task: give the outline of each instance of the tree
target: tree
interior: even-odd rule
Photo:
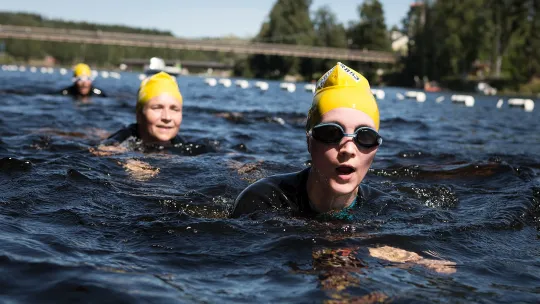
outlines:
[[[391,45],[385,22],[382,4],[377,0],[367,0],[362,4],[358,8],[360,19],[359,23],[351,23],[348,30],[348,33],[352,48],[385,51],[391,50]]]
[[[328,6],[322,6],[314,12],[313,22],[315,33],[315,40],[314,42],[316,46],[326,47],[347,48],[347,40],[346,31],[343,25],[337,21],[337,17]],[[318,78],[323,73],[336,64],[335,60],[322,59],[312,59],[312,75],[317,74],[315,78]]]
[[[301,45],[313,45],[315,36],[313,26],[309,13],[309,8],[311,4],[311,0],[278,0],[274,5],[268,17],[268,21],[263,24],[259,33],[255,39],[257,41]],[[250,58],[250,64],[256,77],[280,78],[287,74],[296,74],[301,72],[301,68],[309,65],[301,65],[301,60],[297,58],[278,56],[267,56],[257,55]]]
[[[513,36],[525,34],[528,19],[532,3],[536,1],[524,0],[486,0],[486,7],[490,8],[490,14],[495,30],[493,34],[494,54],[494,73],[496,77],[500,76],[501,72],[503,57],[508,49]]]

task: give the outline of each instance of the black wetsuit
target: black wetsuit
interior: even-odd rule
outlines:
[[[299,172],[271,176],[260,180],[249,186],[237,197],[231,217],[237,217],[257,211],[268,210],[288,210],[293,216],[314,216],[318,214],[311,208],[307,190],[307,181],[310,168],[307,168]],[[349,209],[363,201],[370,200],[374,197],[379,195],[381,192],[361,183],[355,202],[345,209]],[[337,218],[343,217],[338,214]]]
[[[186,142],[181,136],[177,135],[167,144],[159,143],[161,144],[149,144],[143,143],[138,131],[138,124],[134,123],[116,132],[100,143],[103,145],[127,145],[127,148],[135,151],[152,152],[162,151],[163,149],[167,149],[169,151],[179,153],[183,155],[194,156],[210,152],[215,152],[215,149],[208,145],[200,143],[194,143]]]
[[[134,123],[118,131],[110,136],[101,143],[104,145],[111,145],[120,144],[129,139],[132,139],[139,142],[141,138],[138,131],[138,124]],[[172,146],[185,143],[185,141],[178,135],[170,141],[170,145]]]
[[[102,90],[92,86],[90,90],[88,95],[81,95],[76,85],[77,84],[74,84],[70,86],[65,88],[60,91],[60,94],[65,95],[69,95],[75,97],[107,97],[107,96]]]

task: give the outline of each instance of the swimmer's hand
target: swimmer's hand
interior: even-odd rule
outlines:
[[[109,155],[119,154],[127,152],[127,148],[120,146],[109,146],[101,145],[96,148],[91,147],[90,149],[89,147],[89,152],[96,156],[111,156]]]
[[[128,159],[126,163],[121,165],[126,169],[127,172],[133,179],[141,181],[145,181],[155,176],[159,173],[160,169],[158,168],[154,168],[149,164],[145,162],[132,159]]]
[[[401,263],[413,263],[422,265],[426,267],[439,273],[450,274],[456,272],[455,265],[457,265],[453,262],[444,260],[440,260],[426,259],[415,253],[411,252],[401,249],[388,246],[384,246],[376,248],[369,248],[370,255],[374,257],[392,262]]]
[[[97,138],[103,140],[109,137],[110,135],[111,134],[107,131],[102,129],[96,128],[90,128],[90,127],[85,129],[89,135],[89,136]]]

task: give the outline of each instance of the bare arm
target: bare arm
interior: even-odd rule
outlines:
[[[392,262],[401,263],[412,263],[422,265],[426,267],[439,273],[449,274],[457,272],[455,268],[456,263],[449,261],[445,260],[441,260],[427,259],[422,257],[416,253],[393,247],[387,246],[380,247],[374,248],[369,248],[369,252],[371,256],[384,260]]]

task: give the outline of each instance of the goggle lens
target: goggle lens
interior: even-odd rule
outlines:
[[[344,136],[354,137],[355,142],[360,146],[368,148],[380,145],[382,142],[382,138],[377,131],[371,128],[367,127],[361,127],[356,130],[354,134],[348,134],[344,133],[342,127],[336,124],[322,124],[314,127],[311,133],[314,139],[324,143],[331,144],[336,144],[340,142]]]

